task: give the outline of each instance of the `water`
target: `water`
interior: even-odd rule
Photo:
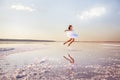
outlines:
[[[86,67],[84,66],[98,65],[103,66],[120,65],[120,44],[118,43],[83,43],[77,42],[73,43],[70,47],[67,47],[67,45],[63,45],[62,42],[51,42],[47,43],[48,42],[44,43],[39,43],[21,44],[1,44],[0,47],[3,48],[12,48],[16,49],[12,51],[8,51],[4,54],[8,53],[7,54],[6,56],[1,56],[0,59],[0,66],[1,70],[4,69],[8,70],[13,70],[13,67],[17,66],[17,68],[20,68],[26,65],[29,65],[35,62],[37,62],[37,60],[43,60],[43,64],[45,60],[50,62],[48,63],[50,64],[58,67],[62,66],[70,64],[69,63],[68,61],[63,58],[63,56],[67,56],[69,53],[75,60],[75,64],[79,66],[78,67],[82,66]],[[1,55],[3,53],[1,52],[0,52]]]
[[[45,57],[50,59],[54,61],[57,60],[64,61],[63,57],[64,55],[67,56],[67,54],[71,54],[75,59],[75,62],[81,64],[81,65],[95,63],[100,63],[100,60],[104,58],[109,58],[111,57],[117,59],[115,58],[119,59],[120,58],[119,54],[120,56],[120,46],[119,44],[109,43],[111,44],[95,43],[74,43],[69,47],[64,46],[66,45],[62,45],[62,43],[58,42],[59,43],[51,42],[53,43],[48,42],[50,43],[46,43],[30,44],[2,44],[2,48],[4,45],[4,47],[17,48],[22,50],[20,51],[17,52],[17,49],[15,54],[11,54],[5,57],[4,56],[4,60],[8,61],[9,64],[16,65],[21,65],[28,64],[32,62],[33,62],[33,60],[37,57],[41,58],[41,59]],[[27,50],[23,51],[21,51],[25,49],[27,48]],[[34,50],[31,50],[32,49]]]

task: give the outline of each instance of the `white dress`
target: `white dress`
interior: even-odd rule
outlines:
[[[72,38],[77,38],[78,37],[78,33],[77,35],[74,31],[67,31],[66,33],[67,37]]]

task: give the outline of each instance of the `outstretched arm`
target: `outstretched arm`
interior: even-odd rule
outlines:
[[[70,30],[65,30],[65,32],[68,31]]]

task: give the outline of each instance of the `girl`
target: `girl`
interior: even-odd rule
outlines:
[[[76,37],[78,37],[78,35],[77,34],[73,32],[73,28],[72,25],[69,25],[68,29],[64,31],[67,32],[67,35],[70,39],[68,41],[64,42],[64,45],[69,42],[68,47],[72,44],[70,43],[73,43],[74,42]]]

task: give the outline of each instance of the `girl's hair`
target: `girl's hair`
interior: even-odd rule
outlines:
[[[73,26],[71,25],[69,25],[68,30],[71,30],[69,29]]]

